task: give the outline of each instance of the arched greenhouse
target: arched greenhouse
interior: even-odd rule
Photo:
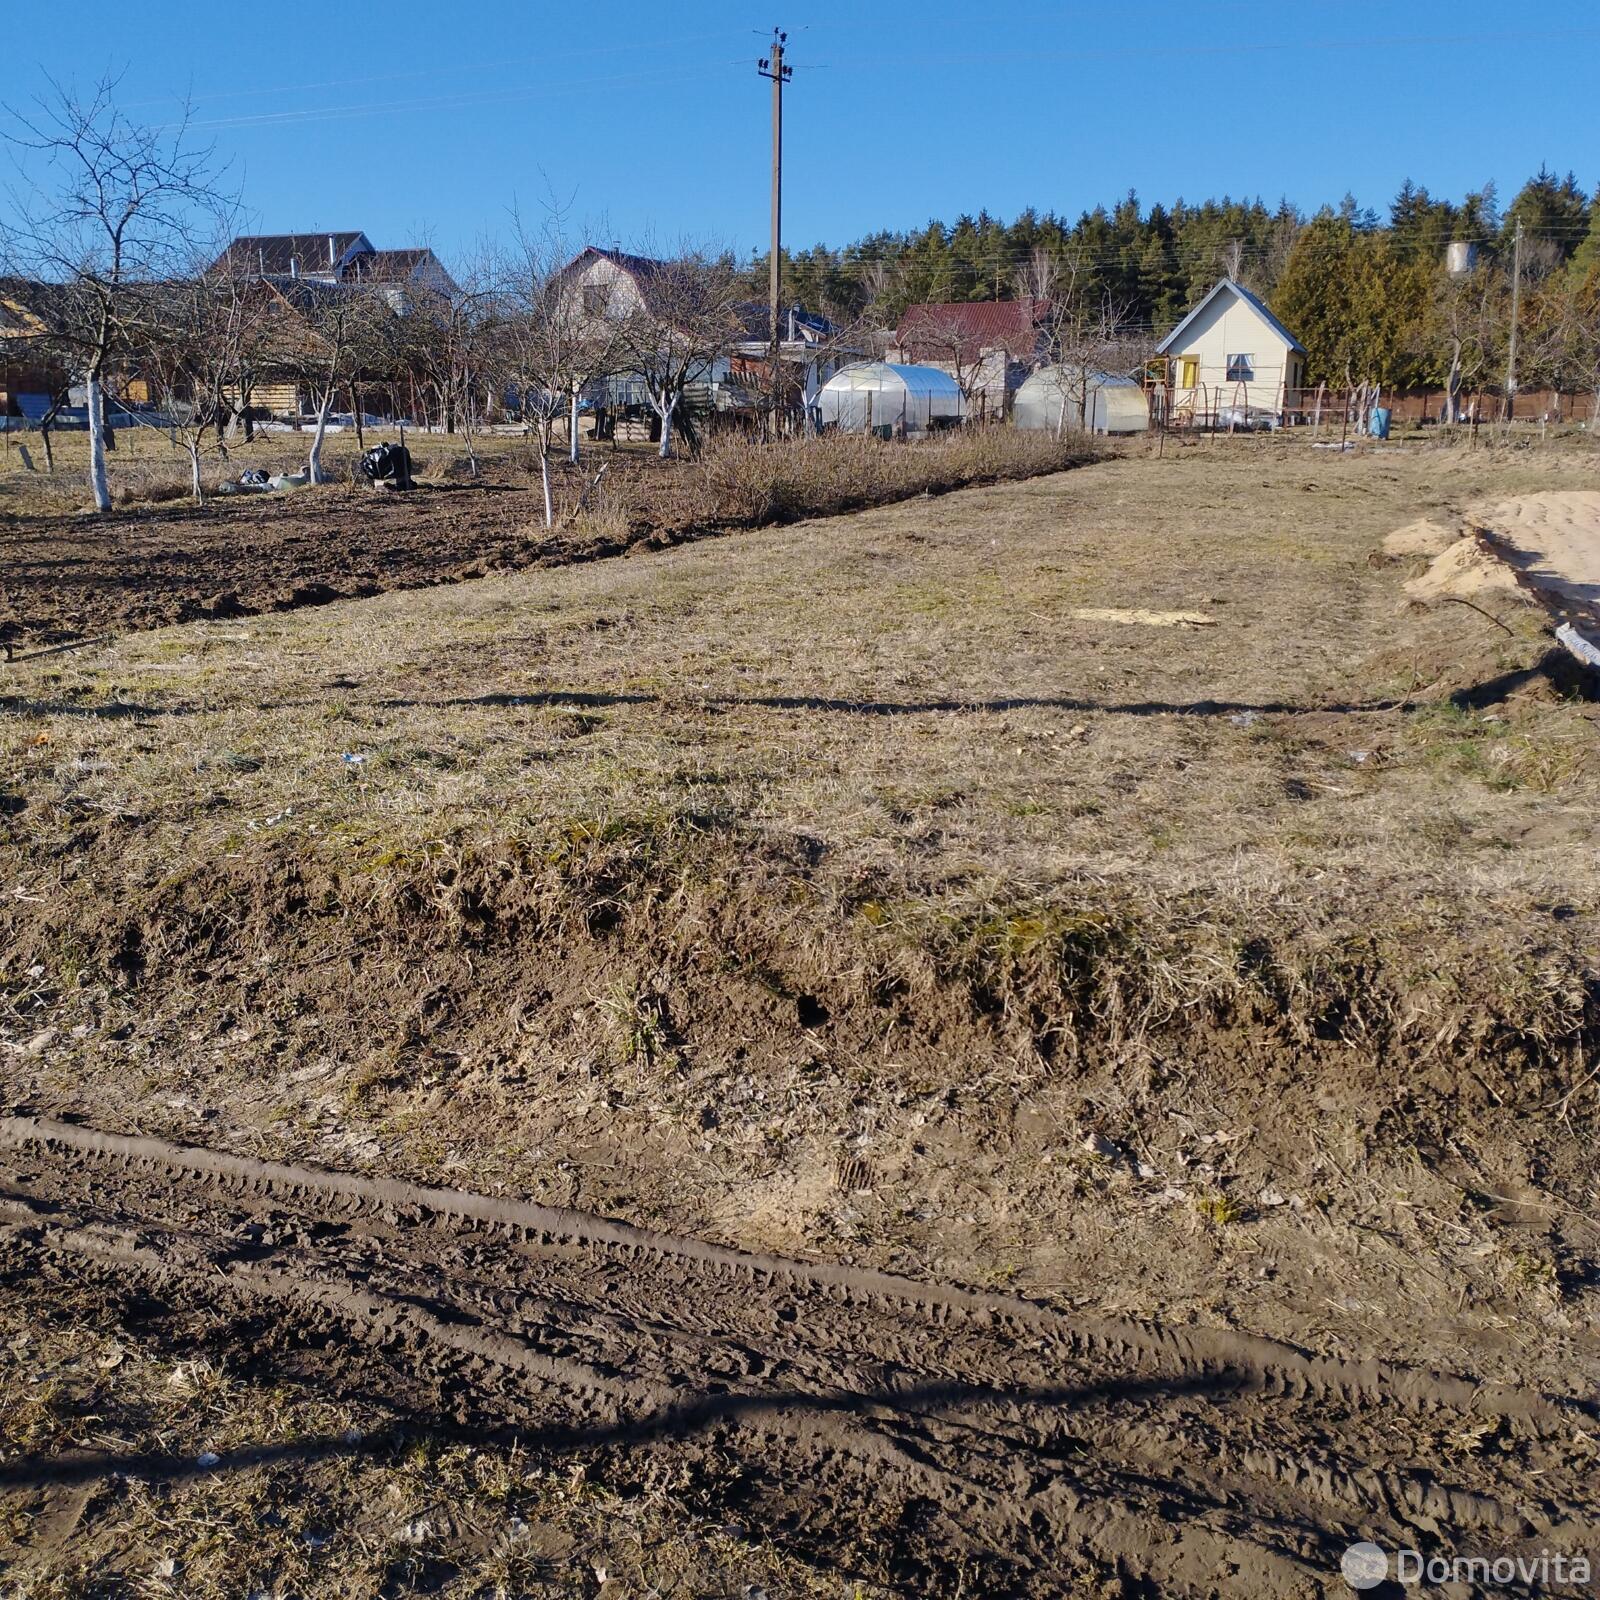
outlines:
[[[915,436],[959,423],[964,413],[963,396],[954,378],[937,368],[868,361],[851,364],[830,377],[817,394],[815,403],[820,425],[848,433],[876,432],[887,438],[899,433]]]
[[[1142,386],[1133,378],[1061,366],[1048,366],[1033,372],[1017,390],[1013,404],[1013,424],[1020,428],[1043,431],[1084,431],[1100,434],[1128,434],[1147,430],[1149,423],[1148,401]]]

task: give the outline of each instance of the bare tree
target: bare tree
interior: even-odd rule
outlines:
[[[956,380],[970,415],[976,398],[995,385],[997,355],[1000,369],[999,385],[1004,396],[1007,353],[984,345],[972,331],[961,306],[923,305],[910,308],[903,317],[898,336],[909,360],[940,366]]]
[[[137,126],[114,106],[115,80],[103,78],[86,99],[58,85],[30,116],[5,108],[18,132],[8,136],[32,169],[31,179],[13,197],[14,218],[0,234],[0,244],[13,270],[62,286],[57,332],[83,375],[89,414],[91,484],[96,508],[103,513],[112,507],[106,467],[105,385],[118,359],[141,344],[139,323],[150,307],[149,286],[171,277],[190,257],[197,239],[215,234],[232,203],[220,192],[209,149],[196,148],[189,139],[186,116],[171,130]]]
[[[253,357],[261,319],[248,284],[225,263],[209,271],[198,261],[193,271],[149,291],[152,303],[147,336],[133,354],[162,414],[162,425],[184,449],[190,462],[192,494],[197,502],[204,501],[201,468],[208,433],[215,433],[216,448],[225,455],[224,430],[236,413],[236,394],[247,386],[241,372]]]
[[[275,286],[291,318],[281,327],[274,359],[305,382],[315,407],[316,421],[308,458],[308,478],[313,485],[329,482],[321,457],[334,398],[343,389],[350,389],[375,360],[382,362],[394,346],[394,313],[386,299],[366,285],[328,282],[302,278]]]
[[[1480,384],[1485,373],[1498,358],[1503,336],[1505,295],[1498,275],[1489,267],[1480,267],[1466,276],[1440,276],[1429,312],[1427,336],[1436,349],[1446,373],[1442,422],[1453,426],[1464,419],[1462,394]]]
[[[660,457],[671,456],[674,425],[684,429],[694,444],[685,401],[690,384],[709,379],[717,360],[740,337],[738,280],[731,260],[687,248],[670,259],[655,261],[637,274],[639,298],[616,324],[620,350],[628,368],[638,375],[660,420]]]
[[[504,332],[505,306],[497,266],[486,253],[457,270],[453,288],[429,287],[407,289],[399,321],[400,358],[423,377],[438,399],[438,413],[447,433],[462,435],[471,476],[477,477],[476,437],[505,367]]]

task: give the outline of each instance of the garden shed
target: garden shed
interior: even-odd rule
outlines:
[[[1149,407],[1142,385],[1129,377],[1056,365],[1042,368],[1030,375],[1016,392],[1013,404],[1013,423],[1020,428],[1053,432],[1064,425],[1066,430],[1106,434],[1128,434],[1147,430],[1149,423]]]
[[[817,394],[815,405],[820,425],[848,433],[880,432],[887,437],[899,432],[914,436],[959,423],[964,413],[962,390],[952,376],[934,367],[867,361],[848,365],[828,379]]]

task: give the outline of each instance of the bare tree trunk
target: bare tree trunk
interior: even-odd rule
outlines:
[[[330,413],[335,385],[330,381],[323,393],[319,408],[316,427],[308,458],[308,479],[311,484],[321,484],[329,481],[323,470],[321,458],[328,417]]]
[[[575,464],[580,460],[578,431],[579,425],[580,397],[579,386],[574,384],[571,392],[569,411],[569,460]]]
[[[545,525],[547,529],[553,527],[553,506],[548,453],[546,449],[541,449],[540,461]]]
[[[353,379],[350,385],[350,393],[353,417],[359,451],[364,451],[364,433],[360,399]]]
[[[102,401],[102,390],[98,373],[91,368],[86,381],[90,442],[90,480],[97,511],[103,513],[111,511],[111,505],[105,457],[106,449],[106,432]]]

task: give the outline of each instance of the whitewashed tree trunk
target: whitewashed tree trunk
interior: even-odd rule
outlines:
[[[334,387],[330,383],[323,395],[319,407],[316,427],[308,458],[308,479],[311,484],[321,484],[329,481],[323,470],[321,459],[328,417],[330,413]]]
[[[204,504],[204,497],[202,483],[200,445],[196,442],[187,443],[191,466],[191,480],[193,499],[200,504]]]
[[[542,449],[540,459],[545,525],[547,529],[553,527],[553,506],[548,453]]]
[[[100,512],[109,512],[112,508],[105,457],[105,425],[102,388],[98,374],[91,369],[86,380],[90,443],[90,480],[96,509]]]
[[[579,419],[580,399],[579,386],[574,384],[570,395],[569,416],[569,460],[575,464],[580,460],[579,444]]]
[[[660,459],[669,459],[671,454],[671,433],[672,415],[675,408],[670,396],[663,402],[658,402],[657,407],[662,422],[659,455]]]

